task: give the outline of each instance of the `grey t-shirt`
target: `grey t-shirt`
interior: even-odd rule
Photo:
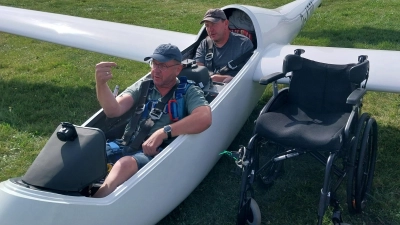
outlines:
[[[213,52],[213,71],[214,73],[223,67],[226,66],[229,61],[234,60],[253,48],[253,45],[250,39],[240,34],[235,33],[231,32],[227,43],[219,49],[214,43]],[[200,44],[197,49],[195,58],[196,62],[206,65],[205,57],[207,53],[207,41],[205,38]],[[241,67],[236,68],[238,69],[228,71],[227,75],[235,76]]]
[[[186,116],[191,113],[194,109],[200,106],[207,106],[209,105],[204,96],[203,92],[200,88],[195,85],[191,85],[187,90],[185,95],[182,96],[185,100],[185,110],[186,114],[183,116]],[[157,130],[169,124],[174,123],[170,119],[168,113],[163,113],[160,119],[156,121],[150,131],[149,136]],[[141,80],[139,80],[124,91],[123,94],[127,94],[131,95],[134,100],[134,103],[137,103],[139,98],[140,92],[140,88]],[[162,97],[158,90],[154,86],[152,90],[149,91],[148,100],[155,101]],[[126,133],[129,129],[129,122],[125,131]],[[177,78],[177,84],[179,81]]]

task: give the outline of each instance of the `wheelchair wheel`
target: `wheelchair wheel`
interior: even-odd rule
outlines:
[[[257,225],[261,224],[261,213],[258,205],[254,199],[252,198],[248,198],[243,206],[239,212],[237,221],[237,225],[243,225],[247,224],[252,225]]]
[[[365,113],[360,117],[355,136],[355,138],[350,155],[349,162],[347,189],[347,199],[348,209],[350,213],[361,213],[365,207],[370,190],[371,191],[373,176],[375,168],[377,152],[377,125],[375,120],[369,116],[370,115]]]
[[[241,179],[240,194],[239,209],[237,217],[237,225],[243,225],[247,223],[247,221],[253,221],[253,214],[251,208],[251,203],[253,199],[254,191],[252,186],[254,179],[254,167],[257,165],[254,163],[255,153],[254,149],[250,148],[243,147],[238,151],[240,152],[242,164],[241,165]],[[252,138],[251,142],[255,139]]]
[[[366,207],[367,198],[371,191],[374,173],[376,163],[377,151],[377,125],[375,119],[370,118],[365,129],[361,147],[357,170],[357,181],[356,185],[357,189],[356,195],[355,197],[356,209],[362,210]]]
[[[246,219],[247,224],[252,225],[257,225],[261,224],[261,213],[258,205],[256,201],[252,198],[251,197],[250,204],[250,209],[251,213],[252,214],[248,213],[248,217]]]

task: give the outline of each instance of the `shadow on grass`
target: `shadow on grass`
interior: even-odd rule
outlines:
[[[93,88],[86,86],[57,86],[49,82],[41,83],[29,83],[19,80],[4,81],[0,78],[0,89],[2,94],[0,104],[0,121],[10,126],[15,129],[24,132],[28,132],[37,135],[47,135],[51,134],[61,121],[66,121],[71,122],[76,124],[80,124],[90,117],[93,113],[97,111],[100,107],[96,98],[96,94],[94,84],[90,84]]]
[[[305,30],[300,33],[300,35],[308,38],[317,40],[318,39],[325,38],[329,40],[329,43],[326,43],[327,46],[332,47],[355,48],[357,43],[367,44],[372,46],[385,47],[389,49],[393,49],[393,46],[397,46],[400,42],[400,32],[393,30],[382,29],[378,29],[370,27],[356,27],[355,29],[347,30],[339,30],[319,29],[316,31],[311,31]],[[386,46],[380,46],[384,43],[386,43]]]
[[[320,191],[322,187],[325,167],[309,155],[298,157],[285,161],[285,174],[275,182],[273,186],[266,190],[255,184],[255,198],[260,208],[262,216],[262,224],[316,224]],[[233,159],[224,155],[204,180],[191,195],[158,224],[235,224],[239,200],[240,176],[232,172],[236,166]],[[397,166],[400,159],[398,152],[400,144],[397,137],[400,129],[392,126],[379,126],[379,148],[372,195],[363,213],[355,215],[348,214],[346,199],[346,177],[338,192],[344,221],[351,224],[372,224],[377,225],[400,224],[400,220],[396,209],[400,208],[400,204],[397,200],[400,192],[397,188],[400,184],[392,177],[400,177],[400,173]],[[264,104],[258,104],[246,123],[227,150],[234,151],[238,149],[240,145],[247,145],[254,127],[253,122]],[[327,209],[323,224],[332,224],[330,221],[332,213],[331,209]],[[264,98],[260,101],[265,103]]]

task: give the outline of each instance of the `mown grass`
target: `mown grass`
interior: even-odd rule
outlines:
[[[147,65],[123,59],[43,42],[0,32],[0,181],[13,177],[22,176],[59,123],[65,121],[81,124],[100,108],[95,96],[94,65],[101,61],[114,61],[118,63],[114,78],[110,83],[111,87],[118,83],[123,89],[149,71]],[[325,0],[320,8],[315,12],[293,44],[338,47],[400,50],[400,17],[398,12],[400,2],[396,0]],[[144,26],[196,34],[200,28],[199,22],[207,9],[235,3],[274,8],[289,2],[289,0],[249,1],[181,1],[177,0],[155,1],[119,0],[114,1],[94,0],[77,1],[73,0],[57,1],[0,0],[0,5],[10,6]],[[342,202],[344,221],[353,224],[400,224],[400,204],[398,200],[400,196],[399,166],[400,94],[368,92],[364,102],[364,110],[371,113],[378,120],[379,130],[379,149],[373,195],[365,212],[360,215],[351,216],[347,213],[344,195]],[[268,191],[256,190],[257,201],[260,205],[264,224],[315,224],[317,204],[322,181],[322,168],[307,157],[303,160],[287,161],[285,176],[281,179]],[[215,167],[190,196],[158,224],[235,224],[240,178],[230,172],[234,167],[233,160],[228,157],[222,157]],[[252,129],[253,122],[258,112],[270,95],[267,91],[256,108],[228,150],[236,150],[240,144],[246,144]],[[328,212],[323,224],[329,224],[330,217]]]

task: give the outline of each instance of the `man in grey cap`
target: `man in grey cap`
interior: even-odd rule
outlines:
[[[220,74],[220,69],[227,65],[232,60],[234,60],[241,56],[245,53],[253,49],[253,44],[248,38],[240,34],[233,33],[228,29],[229,23],[223,10],[219,9],[209,9],[205,14],[203,19],[200,23],[204,23],[207,31],[208,37],[201,42],[197,50],[195,57],[196,63],[199,65],[206,66],[212,75],[212,80],[214,81],[227,83],[234,77],[241,68],[241,66],[233,70],[229,70],[226,74]],[[213,54],[208,54],[208,50],[209,48],[208,43],[212,43],[213,47]],[[212,41],[206,41],[208,38]],[[205,57],[208,55],[213,57]]]
[[[182,134],[194,134],[199,133],[207,129],[211,124],[211,111],[201,89],[194,85],[189,85],[183,97],[184,101],[185,117],[175,122],[171,121],[169,113],[161,112],[161,117],[154,121],[147,138],[141,145],[142,149],[130,155],[126,155],[121,158],[115,163],[105,181],[93,197],[104,197],[108,195],[124,182],[132,176],[155,156],[159,153],[161,145],[172,142],[173,138]],[[180,50],[175,46],[170,44],[162,44],[156,48],[152,55],[145,58],[145,61],[150,60],[152,82],[154,83],[154,88],[150,88],[147,94],[147,103],[156,103],[166,95],[170,95],[170,90],[175,91],[175,87],[179,82],[178,75],[182,69],[181,61],[182,57]],[[119,117],[133,107],[135,103],[139,102],[140,94],[140,88],[143,81],[140,80],[125,90],[122,94],[115,98],[107,83],[113,76],[111,69],[117,65],[113,62],[102,62],[96,65],[96,73],[95,71],[97,98],[107,117]],[[135,140],[134,134],[131,139],[131,142]]]

